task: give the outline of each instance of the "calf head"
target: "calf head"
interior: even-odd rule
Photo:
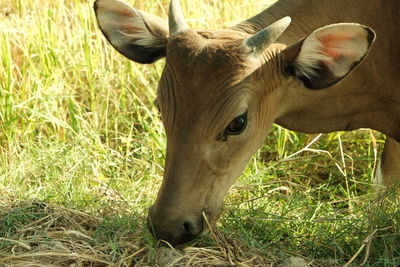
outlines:
[[[167,138],[166,161],[163,182],[155,203],[149,210],[148,227],[156,237],[176,245],[192,239],[204,231],[205,217],[212,224],[219,216],[224,197],[230,187],[242,172],[250,158],[261,145],[275,119],[284,111],[284,91],[289,87],[319,89],[329,87],[348,75],[367,53],[373,38],[373,32],[368,28],[355,24],[338,24],[317,30],[304,39],[288,47],[272,43],[290,25],[290,17],[283,18],[253,35],[232,29],[222,30],[191,30],[186,23],[177,0],[172,0],[169,12],[169,24],[160,18],[135,9],[118,0],[97,0],[94,4],[99,26],[111,45],[128,58],[139,63],[149,63],[166,56],[166,62],[158,87],[157,99]]]

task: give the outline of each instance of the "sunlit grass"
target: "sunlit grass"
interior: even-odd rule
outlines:
[[[166,139],[157,109],[153,105],[157,84],[163,68],[163,61],[147,66],[131,63],[113,50],[97,28],[91,1],[0,0],[0,195],[1,203],[18,200],[37,200],[81,210],[106,218],[95,233],[97,239],[113,241],[120,232],[131,233],[136,226],[148,248],[147,253],[148,263],[154,258],[153,242],[145,228],[146,210],[154,200],[162,178]],[[366,130],[350,133],[335,133],[324,135],[308,148],[303,149],[314,138],[275,127],[262,148],[254,157],[226,200],[225,211],[218,226],[220,230],[241,241],[258,249],[273,261],[293,255],[299,255],[326,265],[344,264],[355,255],[365,239],[376,230],[371,242],[359,253],[354,262],[355,266],[363,261],[366,254],[368,264],[376,266],[396,266],[400,264],[399,203],[395,197],[376,198],[370,185],[376,163],[376,149],[382,149],[383,135]],[[182,1],[184,11],[191,26],[198,28],[215,28],[228,27],[254,14],[268,5],[271,1],[248,0],[220,1],[195,1]],[[131,1],[135,7],[165,18],[168,1]],[[0,237],[15,237],[13,227],[0,225]],[[216,246],[215,240],[205,236],[197,246]],[[123,253],[116,249],[111,252],[116,261]],[[133,217],[139,222],[133,224],[125,223]],[[36,219],[26,212],[27,221]],[[0,239],[0,248],[5,246]]]

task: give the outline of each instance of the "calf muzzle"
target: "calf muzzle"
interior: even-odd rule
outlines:
[[[202,233],[204,229],[204,221],[201,214],[197,215],[181,214],[176,214],[172,216],[166,212],[157,212],[155,208],[151,207],[149,210],[149,214],[147,220],[147,225],[150,232],[156,239],[160,240],[165,241],[174,246],[179,245],[185,243],[194,239]]]

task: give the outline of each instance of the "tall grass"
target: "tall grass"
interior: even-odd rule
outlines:
[[[114,51],[97,28],[91,1],[0,0],[0,204],[18,200],[39,200],[81,210],[107,218],[104,223],[122,228],[126,225],[122,219],[134,215],[149,247],[154,246],[145,229],[144,220],[147,209],[155,197],[162,178],[166,139],[157,109],[153,105],[157,85],[163,66],[163,61],[147,66],[132,63]],[[262,149],[254,156],[249,165],[226,199],[226,208],[218,227],[222,231],[248,245],[255,247],[272,259],[280,259],[292,255],[300,255],[321,264],[339,265],[351,261],[356,266],[364,261],[371,266],[396,266],[400,264],[399,203],[396,197],[375,197],[370,185],[376,163],[376,150],[382,147],[383,135],[366,130],[350,133],[334,133],[320,137],[309,147],[305,147],[313,138],[275,127]],[[193,1],[182,1],[186,17],[193,28],[216,28],[227,27],[258,12],[272,2],[256,0]],[[131,1],[138,8],[166,18],[168,0]],[[212,239],[204,237],[198,246],[216,246]],[[13,235],[11,228],[0,228],[0,237]],[[100,236],[113,235],[100,226]]]

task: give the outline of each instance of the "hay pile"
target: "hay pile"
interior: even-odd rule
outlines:
[[[231,238],[223,233],[215,231],[211,233],[213,239],[218,246],[212,247],[187,247],[181,250],[176,250],[168,247],[154,248],[146,241],[141,231],[122,235],[112,242],[96,238],[96,231],[101,224],[102,219],[79,211],[41,202],[13,202],[0,205],[0,266],[50,266],[54,267],[69,266],[80,267],[85,266],[273,266],[278,259],[268,258],[260,252],[250,248]]]
[[[128,266],[130,258],[127,256],[136,255],[145,251],[145,248],[138,247],[138,243],[128,239],[119,241],[122,248],[123,246],[125,256],[117,260],[110,255],[110,244],[106,243],[99,243],[93,238],[93,234],[101,221],[101,219],[78,211],[39,202],[23,203],[13,203],[0,208],[0,266],[97,266],[109,266],[115,264],[115,266]]]

